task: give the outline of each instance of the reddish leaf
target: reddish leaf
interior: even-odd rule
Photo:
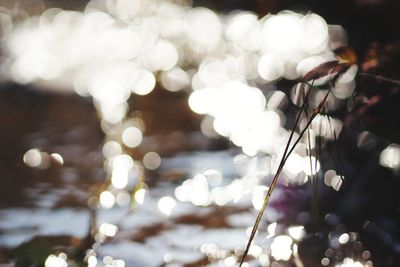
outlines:
[[[334,79],[335,78],[340,74],[344,73],[351,65],[350,63],[339,63],[339,62],[335,60],[336,61],[329,61],[321,64],[316,67],[310,71],[303,77],[301,81],[306,82],[304,81],[314,80],[330,75],[334,75]]]

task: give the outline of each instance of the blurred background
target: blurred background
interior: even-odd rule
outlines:
[[[300,1],[280,0],[189,1],[179,0],[98,0],[86,1],[30,0],[22,1],[0,0],[0,266],[44,266],[48,267],[93,266],[139,267],[168,266],[238,266],[255,219],[278,166],[302,102],[307,101],[294,135],[300,141],[287,160],[243,266],[302,267],[324,266],[341,267],[400,266],[400,122],[400,71],[400,2],[393,0]],[[312,82],[313,88],[298,81],[321,64],[336,61],[347,66],[331,83],[332,69],[317,69],[323,77]],[[299,136],[313,111],[327,94],[329,94],[321,114],[316,116],[304,136]]]

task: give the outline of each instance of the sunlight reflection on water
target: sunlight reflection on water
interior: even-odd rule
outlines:
[[[270,177],[275,171],[289,133],[284,127],[287,118],[281,111],[290,99],[274,85],[281,78],[296,80],[318,65],[335,58],[331,49],[347,42],[344,31],[337,27],[328,25],[324,19],[313,13],[304,15],[290,11],[258,18],[255,13],[244,11],[223,15],[206,8],[155,0],[131,1],[127,0],[105,1],[92,0],[83,12],[49,9],[38,17],[32,17],[14,25],[8,20],[2,20],[2,26],[13,26],[12,30],[4,31],[3,41],[6,49],[5,69],[9,69],[8,78],[23,84],[36,83],[47,90],[72,91],[82,96],[91,96],[98,113],[102,129],[106,135],[102,151],[105,158],[104,167],[108,179],[92,199],[91,208],[98,208],[100,224],[95,243],[85,257],[90,267],[102,262],[107,266],[125,266],[125,257],[137,249],[137,259],[126,259],[127,265],[157,266],[172,263],[183,264],[189,256],[192,260],[201,260],[205,255],[210,261],[211,266],[232,266],[237,263],[246,238],[245,227],[231,227],[223,231],[188,225],[177,225],[145,240],[130,240],[129,231],[164,223],[166,218],[175,219],[188,212],[208,216],[208,208],[236,207],[260,210],[267,189],[265,177]],[[129,97],[148,95],[159,85],[172,92],[184,90],[189,93],[188,104],[193,112],[204,115],[202,131],[209,136],[224,136],[243,151],[234,158],[229,157],[228,169],[212,163],[202,169],[190,167],[189,177],[166,189],[145,189],[144,170],[163,170],[164,159],[155,151],[148,151],[142,159],[131,156],[130,152],[141,145],[146,135],[144,122],[130,113],[128,102]],[[312,125],[310,146],[306,148],[306,141],[301,140],[299,147],[289,158],[282,174],[283,184],[302,186],[312,176],[320,172],[320,162],[307,149],[314,149],[318,135],[330,140],[340,133],[342,126],[340,121],[325,115],[318,115]],[[257,240],[258,244],[251,247],[250,254],[265,267],[273,260],[289,261],[293,254],[294,246],[303,236],[304,227],[297,225],[288,228],[289,236],[276,230],[280,212],[272,209],[268,216],[268,239]],[[339,81],[327,108],[333,109],[353,93],[356,69],[350,69]],[[47,168],[51,157],[62,165],[63,157],[59,154],[48,154],[34,148],[27,151],[23,157],[24,164],[34,168]],[[396,152],[392,150],[381,153],[382,165],[397,169]],[[339,191],[342,181],[336,173],[325,173],[325,184]],[[52,254],[46,259],[46,266],[66,266],[66,259]],[[132,207],[137,204],[134,214],[126,214],[129,225],[124,219],[122,228],[115,221],[124,217],[120,215],[124,207]],[[312,96],[314,107],[322,98],[325,91],[317,91]],[[302,92],[299,88],[293,87],[291,96],[293,103]],[[357,266],[358,262],[345,260],[342,266]],[[107,243],[106,238],[116,236],[116,244]],[[247,213],[247,217],[255,218],[253,213]],[[149,250],[157,251],[149,256]],[[202,162],[208,162],[201,156]]]

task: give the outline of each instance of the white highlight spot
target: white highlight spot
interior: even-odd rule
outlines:
[[[139,146],[142,141],[142,133],[139,128],[133,127],[129,127],[125,129],[122,134],[122,140],[125,145],[131,148],[133,148]]]
[[[40,166],[42,162],[42,158],[40,150],[36,149],[30,149],[24,154],[23,159],[24,162],[27,166],[32,167],[36,167]]]
[[[118,227],[112,224],[106,223],[104,223],[100,225],[99,230],[100,233],[108,237],[113,237],[117,234],[118,230]]]
[[[275,237],[271,245],[271,255],[277,260],[282,260],[286,261],[290,259],[292,252],[291,246],[293,242],[292,238],[288,236],[284,235],[279,236]]]
[[[110,192],[109,191],[105,191],[100,194],[100,204],[103,208],[108,209],[114,206],[116,200],[114,195]]]
[[[294,239],[297,240],[301,240],[304,235],[305,235],[304,226],[292,226],[294,227],[289,227],[288,231],[290,236]]]
[[[161,212],[168,216],[172,214],[171,213],[174,208],[176,204],[176,202],[172,197],[164,196],[166,197],[162,197],[158,202],[158,207]]]
[[[158,153],[154,152],[149,152],[145,154],[143,158],[143,163],[144,167],[150,170],[154,170],[158,168],[161,164],[161,158]]]
[[[60,254],[58,257],[52,254],[48,256],[45,262],[45,267],[67,267],[67,263],[65,259],[62,258],[64,257],[60,257]]]
[[[380,155],[380,164],[385,167],[397,170],[398,169],[400,169],[400,145],[396,144],[391,144],[382,151]]]

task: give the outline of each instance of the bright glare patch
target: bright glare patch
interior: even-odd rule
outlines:
[[[132,91],[137,94],[140,95],[146,95],[148,94],[154,89],[156,82],[154,75],[150,72],[146,70],[136,70],[129,79],[130,82],[132,87]]]
[[[342,244],[347,244],[345,243],[349,242],[350,238],[348,234],[346,233],[342,233],[344,234],[340,235],[339,239],[339,243]]]
[[[317,135],[322,136],[328,139],[332,140],[336,137],[338,137],[342,129],[343,125],[343,123],[338,119],[333,118],[327,115],[322,115],[318,114],[314,119],[311,125]]]
[[[207,179],[208,183],[212,186],[218,186],[221,184],[223,177],[221,172],[217,170],[211,169],[207,169],[203,174]]]
[[[147,48],[143,56],[143,60],[145,65],[149,70],[156,71],[160,70],[162,71],[166,71],[174,67],[178,60],[178,53],[175,47],[171,43],[167,41],[160,40],[153,46],[147,47]]]
[[[103,146],[103,154],[107,159],[121,154],[122,152],[122,148],[120,144],[118,142],[114,141],[107,141]]]
[[[268,255],[267,254],[264,254],[260,255],[258,259],[259,259],[259,264],[260,262],[261,266],[269,266],[270,264],[270,260]]]
[[[358,71],[358,66],[356,65],[352,65],[346,72],[339,76],[337,82],[342,84],[347,83],[348,83],[354,80],[356,75],[357,75]]]
[[[114,237],[117,233],[118,231],[118,227],[112,224],[106,223],[102,223],[99,228],[99,232],[105,236],[110,237]]]
[[[120,259],[118,260],[114,260],[113,262],[113,266],[118,267],[125,267],[126,265],[125,261],[124,261]]]
[[[273,110],[275,110],[282,107],[283,105],[287,103],[287,99],[286,94],[279,90],[273,92],[271,96],[269,98],[267,104],[268,109]]]
[[[252,245],[249,250],[249,255],[250,255],[256,258],[260,256],[262,253],[262,248],[260,246],[256,245]]]
[[[211,119],[202,124],[202,131],[209,136],[221,135],[228,138],[248,155],[253,156],[260,152],[273,154],[281,138],[281,119],[285,116],[274,111],[281,103],[284,95],[275,93],[269,102],[267,111],[265,97],[259,89],[248,85],[261,81],[260,77],[269,82],[284,77],[294,80],[298,75],[297,70],[302,73],[316,64],[307,64],[324,62],[335,56],[328,50],[328,28],[323,18],[311,13],[304,15],[289,11],[285,11],[259,19],[254,12],[234,12],[222,15],[203,7],[191,7],[179,1],[167,2],[116,0],[111,1],[90,1],[84,12],[56,10],[45,11],[39,20],[32,19],[12,27],[5,41],[7,63],[10,70],[10,78],[22,83],[44,81],[53,88],[74,88],[75,92],[83,96],[92,96],[96,107],[102,117],[102,128],[107,133],[112,133],[112,128],[122,124],[126,118],[129,110],[127,102],[131,94],[146,95],[155,89],[157,79],[165,89],[175,92],[191,87],[195,91],[189,97],[189,106],[194,112],[207,115]],[[355,73],[353,69],[342,76],[337,95],[346,96],[353,90],[354,83],[349,81]],[[103,153],[108,160],[122,152],[115,143],[105,143]],[[129,147],[138,147],[141,137],[125,137],[122,142]]]
[[[324,175],[324,181],[325,185],[330,186],[332,186],[332,182],[335,176],[337,176],[336,171],[332,170],[327,170]]]
[[[187,180],[181,185],[177,187],[176,186],[175,192],[175,196],[178,200],[183,202],[186,201],[190,201],[191,197],[190,192],[191,180]]]
[[[59,154],[57,153],[53,153],[49,156],[51,156],[51,158],[55,160],[55,161],[61,165],[65,164],[64,163],[64,160],[62,156]]]
[[[113,261],[113,258],[110,256],[107,256],[103,257],[103,263],[107,265],[111,265]]]
[[[228,192],[229,191],[222,187],[216,187],[211,190],[211,197],[215,203],[219,206],[223,206],[227,204],[228,202],[232,200],[232,196],[230,196],[227,194]]]
[[[128,172],[126,169],[118,168],[114,168],[112,172],[112,174],[111,181],[113,186],[118,189],[122,189],[127,186],[128,182]]]
[[[225,82],[222,86],[197,90],[192,93],[189,99],[189,105],[192,110],[200,114],[207,114],[214,118],[213,123],[214,130],[220,135],[230,138],[234,144],[242,148],[245,153],[252,156],[256,155],[258,151],[273,153],[275,143],[279,131],[281,122],[280,116],[274,111],[265,109],[266,103],[265,97],[259,89],[238,81]]]
[[[216,244],[212,243],[206,243],[202,245],[201,244],[200,251],[203,253],[208,255],[212,255],[216,254],[218,250],[218,246]]]
[[[128,206],[131,198],[129,193],[125,191],[123,191],[118,193],[116,198],[116,202],[119,206],[124,207]]]
[[[332,185],[331,185],[334,190],[339,191],[341,187],[343,182],[341,177],[337,175],[333,177],[332,180]]]
[[[329,46],[331,49],[335,49],[341,47],[347,47],[348,43],[348,37],[346,32],[342,26],[338,25],[329,25],[329,35],[330,39],[329,42]]]
[[[351,96],[355,89],[356,84],[354,80],[344,83],[340,83],[338,80],[335,85],[332,89],[332,91],[336,98],[341,99],[345,99]]]
[[[36,149],[30,149],[24,154],[23,159],[24,162],[27,166],[32,167],[38,167],[40,166],[42,162],[42,158],[40,150]]]
[[[290,13],[288,14],[280,14],[272,16],[266,19],[262,29],[265,43],[271,50],[276,51],[283,53],[287,52],[291,52],[297,48],[300,44],[303,32],[301,18],[302,17],[295,13]]]
[[[104,120],[112,124],[115,124],[119,122],[123,119],[126,114],[128,108],[126,103],[114,103],[109,105],[104,98],[101,101],[100,107]],[[120,101],[124,101],[122,100],[117,100]]]
[[[187,15],[185,19],[191,28],[191,31],[189,31],[189,36],[188,36],[191,47],[197,52],[206,52],[211,50],[215,48],[218,44],[220,40],[222,30],[222,26],[220,21],[217,15],[212,11],[206,8],[201,7],[197,7],[192,9]]]
[[[176,92],[188,87],[190,84],[190,78],[188,74],[183,70],[180,68],[174,68],[174,69],[164,72],[161,75],[161,82],[164,88],[172,92]]]
[[[282,60],[277,56],[275,54],[269,53],[271,54],[264,54],[259,61],[258,66],[258,71],[259,75],[267,81],[273,81],[281,77],[283,73],[284,69],[284,65]]]
[[[154,152],[149,152],[145,154],[143,158],[143,163],[144,167],[150,170],[154,170],[158,168],[161,164],[161,158],[158,153]]]
[[[258,210],[262,210],[261,209],[263,205],[266,193],[266,192],[268,189],[268,187],[266,186],[257,186],[256,188],[255,186],[253,193],[252,202],[254,209]]]
[[[320,52],[326,47],[328,40],[328,26],[323,18],[316,14],[308,14],[303,17],[303,32],[301,46],[302,50],[307,52],[311,54],[315,54]]]
[[[350,258],[345,258],[343,261],[343,263],[335,266],[336,267],[363,267],[363,264]]]
[[[134,17],[137,13],[140,7],[141,1],[139,0],[134,1],[128,0],[117,0],[115,4],[115,12],[119,18],[123,19],[121,20],[129,21],[129,20],[134,18]]]
[[[133,168],[134,164],[133,160],[130,156],[126,154],[122,154],[117,156],[113,158],[111,162],[112,162],[112,172],[111,181],[113,186],[118,189],[122,189],[126,187],[128,184],[128,179],[130,170]]]
[[[284,168],[292,174],[297,174],[303,171],[304,167],[304,164],[303,157],[295,153],[292,153],[287,160]]]
[[[122,140],[125,145],[131,148],[133,148],[139,146],[142,141],[142,133],[139,128],[133,127],[129,127],[125,129],[122,134]]]
[[[227,39],[232,41],[238,44],[242,47],[247,50],[253,51],[259,49],[261,45],[261,32],[260,34],[261,27],[256,14],[246,11],[241,11],[233,16],[229,21],[227,26],[226,33]]]
[[[237,258],[234,256],[230,256],[224,259],[224,264],[227,266],[234,266],[237,262]]]
[[[293,226],[288,228],[289,235],[294,239],[297,240],[301,240],[305,234],[304,227],[305,226]]]
[[[103,208],[108,209],[114,206],[116,200],[114,195],[110,192],[109,191],[105,191],[100,194],[100,204]]]
[[[272,236],[273,235],[275,235],[277,224],[276,222],[269,224],[267,228],[268,234]]]
[[[98,261],[97,261],[96,257],[92,255],[93,256],[89,256],[88,261],[88,267],[94,267],[96,266]]]
[[[52,254],[48,256],[45,262],[45,267],[67,267],[67,263],[66,259],[63,258],[65,257],[59,256],[61,255],[57,256]]]
[[[320,169],[320,164],[318,160],[313,156],[309,157],[310,156],[307,156],[303,158],[303,170],[308,176],[317,174]],[[311,161],[310,159],[311,157]]]
[[[138,204],[143,204],[144,202],[146,191],[146,190],[142,188],[138,190],[137,190],[134,196],[135,200]]]
[[[132,157],[126,154],[122,154],[117,156],[112,159],[112,168],[115,169],[120,169],[128,171],[133,168],[134,164]]]
[[[176,201],[171,197],[166,196],[161,198],[160,199],[158,202],[158,207],[161,212],[168,216],[172,214],[171,213],[174,208],[176,204]]]
[[[382,151],[380,155],[380,163],[382,166],[396,170],[400,169],[400,145],[396,144],[391,144]]]
[[[282,260],[286,261],[290,259],[292,252],[291,246],[293,242],[292,238],[289,238],[291,237],[284,235],[279,236],[275,237],[271,245],[271,255],[277,260]]]
[[[198,174],[193,177],[191,187],[192,187],[191,192],[191,201],[194,205],[199,206],[206,206],[210,204],[211,200],[210,193],[208,187],[208,183],[207,179],[204,175]]]
[[[321,260],[321,264],[324,266],[328,266],[330,263],[330,262],[329,258],[326,257]]]
[[[163,259],[165,263],[169,263],[173,261],[174,259],[173,255],[172,254],[167,252],[167,253],[164,254]]]
[[[202,90],[198,90],[193,92],[190,96],[188,101],[190,109],[193,111],[199,114],[204,114],[208,112],[208,104],[205,102],[211,100],[209,94],[206,94],[209,92],[204,89]]]
[[[204,175],[200,174],[196,174],[193,178],[185,181],[181,185],[176,188],[175,193],[176,198],[181,201],[188,201],[197,206],[206,206],[210,204],[212,200],[212,195],[209,190],[209,185],[207,179]],[[221,202],[225,203],[224,199],[221,199]],[[217,201],[216,199],[213,200]]]

